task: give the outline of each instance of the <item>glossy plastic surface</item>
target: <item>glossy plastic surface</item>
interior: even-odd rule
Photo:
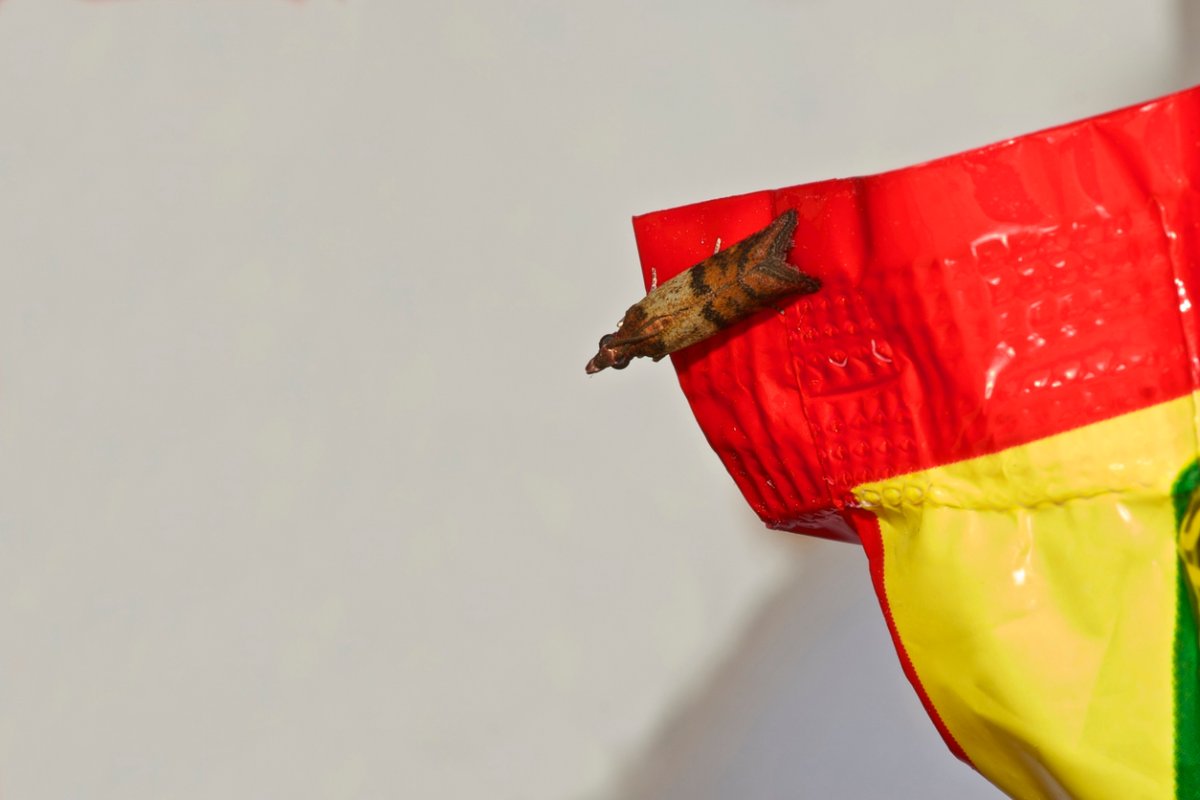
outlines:
[[[896,172],[745,195],[642,216],[634,222],[645,275],[665,280],[710,254],[717,240],[731,245],[792,207],[801,218],[789,260],[825,282],[822,290],[673,356],[681,385],[706,436],[755,510],[771,527],[862,542],[903,665],[951,749],[1015,797],[1198,797],[1195,617],[1185,578],[1200,574],[1182,516],[1196,486],[1184,479],[1198,452],[1195,391],[1200,385],[1195,299],[1200,283],[1200,90],[1191,91]],[[1181,529],[1189,561],[1177,557]]]

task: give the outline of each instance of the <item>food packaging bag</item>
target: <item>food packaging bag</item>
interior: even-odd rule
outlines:
[[[1200,387],[1200,93],[1198,89],[897,171],[747,194],[639,216],[633,224],[646,283],[662,282],[795,209],[800,217],[788,261],[824,282],[821,290],[759,314],[672,356],[681,386],[704,433],[753,509],[772,528],[859,543],[903,668],[950,750],[1014,798],[1200,798],[1200,726],[1195,589],[1200,578],[1200,485],[1197,392]]]

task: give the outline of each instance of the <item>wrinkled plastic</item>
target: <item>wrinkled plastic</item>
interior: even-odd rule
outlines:
[[[1196,392],[1200,385],[1200,340],[1194,303],[1200,284],[1200,88],[1155,101],[903,170],[732,197],[638,217],[633,223],[646,279],[666,280],[794,207],[800,219],[789,261],[823,280],[822,291],[758,316],[673,356],[680,383],[706,436],[754,509],[770,527],[861,543],[903,667],[950,748],[1014,798],[1200,798],[1200,718],[1194,588],[1200,578]]]

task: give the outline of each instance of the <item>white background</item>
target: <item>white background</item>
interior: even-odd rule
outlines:
[[[899,670],[858,549],[763,531],[704,442],[666,363],[584,378],[583,363],[641,287],[629,216],[711,197],[896,167],[1144,99],[1200,79],[1183,46],[1196,14],[1172,1],[838,2],[831,0],[630,3],[214,0],[4,0],[0,12],[0,788],[3,798],[993,798],[998,794],[946,752]]]

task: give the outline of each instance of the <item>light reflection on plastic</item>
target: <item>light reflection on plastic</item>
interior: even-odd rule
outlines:
[[[1001,341],[997,346],[997,354],[986,372],[985,383],[985,399],[991,399],[999,372],[1016,356],[1015,348]]]
[[[1175,277],[1174,281],[1176,285],[1178,294],[1180,301],[1179,308],[1180,312],[1186,312],[1190,310],[1192,306],[1184,284],[1181,279]]]

